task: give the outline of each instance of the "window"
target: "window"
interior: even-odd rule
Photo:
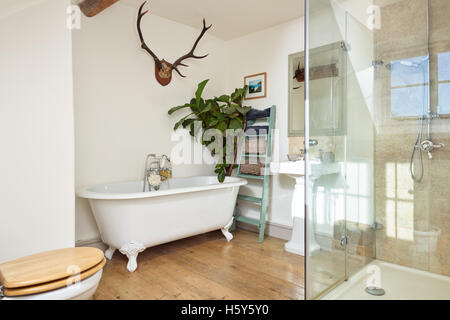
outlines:
[[[429,102],[429,57],[427,56],[416,57],[393,61],[390,63],[391,73],[391,117],[415,117],[423,115],[427,113]]]
[[[429,106],[429,56],[422,56],[393,61],[391,63],[391,117],[417,117],[426,114]],[[438,107],[437,112],[442,115],[450,115],[450,51],[437,54],[438,62]]]

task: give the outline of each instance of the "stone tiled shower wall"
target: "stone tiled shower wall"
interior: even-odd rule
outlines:
[[[376,221],[384,225],[383,229],[376,232],[376,258],[388,262],[450,276],[450,116],[445,116],[432,122],[431,136],[434,143],[445,143],[446,149],[433,151],[433,159],[429,160],[427,155],[423,154],[424,166],[424,180],[420,183],[414,183],[409,174],[409,160],[416,137],[419,123],[417,119],[391,118],[391,71],[385,67],[390,61],[414,57],[423,56],[430,52],[430,99],[433,113],[437,111],[438,100],[437,77],[437,53],[450,52],[450,0],[430,0],[430,38],[428,43],[427,28],[427,0],[374,0],[374,4],[381,6],[381,29],[374,31],[374,52],[367,52],[377,60],[382,60],[385,64],[375,69],[373,90],[374,106],[371,116],[375,129],[375,141],[373,163],[375,170],[375,209]],[[319,140],[320,148],[311,149],[313,159],[317,158],[319,149],[346,143],[344,137],[313,137]],[[304,148],[303,137],[289,137],[289,153],[297,153]],[[340,153],[341,148],[334,150],[323,150],[336,152],[336,161],[344,161],[345,155]],[[426,128],[424,124],[424,140],[426,136]],[[351,31],[353,26],[348,26]]]
[[[391,100],[390,79],[390,71],[383,66],[375,71],[375,110],[376,136],[375,159],[376,183],[376,220],[384,225],[384,229],[376,233],[376,257],[381,260],[450,276],[450,118],[433,120],[431,133],[433,142],[446,144],[446,149],[434,151],[432,161],[424,153],[424,180],[420,183],[414,183],[409,174],[409,160],[419,124],[417,119],[393,119],[390,115]],[[381,8],[381,30],[375,31],[375,55],[377,60],[389,61],[425,55],[430,47],[431,101],[432,111],[436,113],[438,102],[436,77],[437,71],[437,53],[450,51],[450,0],[431,0],[430,21],[430,44],[428,45],[427,31],[426,0],[402,0]],[[424,139],[427,132],[424,125]]]

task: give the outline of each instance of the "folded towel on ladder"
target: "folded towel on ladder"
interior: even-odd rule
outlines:
[[[247,127],[247,128],[245,131],[246,134],[249,135],[253,135],[268,134],[269,128],[269,126],[249,126],[251,127]]]
[[[260,110],[253,109],[248,112],[246,116],[247,120],[255,120],[261,118],[266,118],[270,117],[271,108],[266,108],[268,109]]]

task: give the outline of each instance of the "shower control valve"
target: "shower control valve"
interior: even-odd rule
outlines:
[[[435,144],[430,140],[425,140],[421,142],[419,146],[417,146],[418,148],[424,152],[427,152],[428,154],[429,159],[431,160],[433,156],[432,155],[431,151],[432,151],[435,149],[440,149],[445,147],[445,144],[441,143],[437,144]]]

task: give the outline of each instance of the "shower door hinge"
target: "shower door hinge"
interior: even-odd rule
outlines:
[[[351,50],[351,49],[350,45],[346,42],[345,41],[341,41],[341,49],[342,49],[347,52]]]
[[[376,222],[375,222],[371,228],[375,231],[382,230],[383,230],[384,226],[383,224]]]
[[[342,236],[344,237],[341,237],[340,241],[340,245],[343,247],[347,246],[348,244],[348,237],[346,236]]]

